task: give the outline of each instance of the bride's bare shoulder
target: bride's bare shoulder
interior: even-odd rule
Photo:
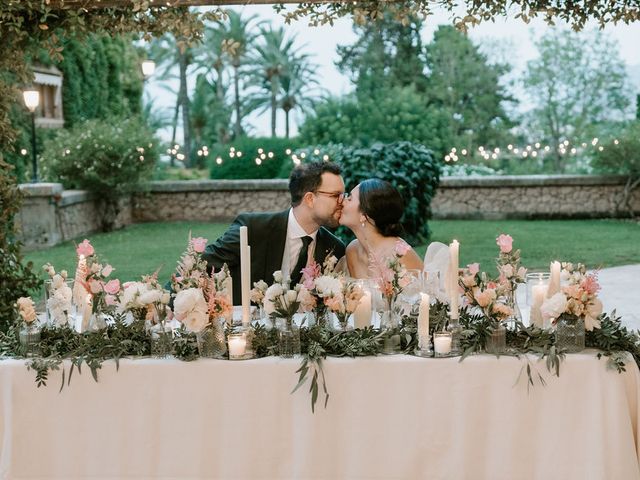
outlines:
[[[347,246],[346,249],[346,253],[349,254],[356,254],[360,251],[361,247],[360,243],[357,239],[353,239]]]

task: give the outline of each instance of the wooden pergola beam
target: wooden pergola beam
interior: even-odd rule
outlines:
[[[149,7],[185,7],[208,6],[255,5],[271,5],[279,3],[288,4],[297,4],[302,3],[301,0],[280,0],[278,1],[270,0],[168,0],[149,0]],[[136,3],[132,0],[50,0],[50,6],[54,8],[79,8],[94,9],[117,8],[130,8]],[[311,0],[303,3],[313,3],[317,4],[328,3],[341,3],[340,0]]]

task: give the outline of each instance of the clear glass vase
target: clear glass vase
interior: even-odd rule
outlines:
[[[19,340],[25,356],[30,357],[38,356],[40,352],[41,328],[34,322],[23,325],[19,332]]]
[[[279,318],[276,323],[278,330],[278,352],[281,357],[286,358],[291,358],[296,355],[300,355],[301,351],[300,330],[293,322],[291,318],[286,319],[284,318]]]
[[[149,330],[150,348],[151,356],[158,358],[166,358],[172,356],[172,348],[173,332],[171,328],[162,322],[152,326]]]
[[[555,336],[556,340],[556,347],[558,350],[562,350],[568,353],[576,353],[585,349],[585,329],[584,320],[575,316],[563,315],[557,319]]]
[[[513,313],[512,315],[508,317],[505,321],[510,330],[517,330],[517,325],[522,323],[522,315],[518,305],[515,293],[515,290],[508,292],[505,304],[510,307]]]
[[[71,279],[60,282],[62,284],[56,284],[51,280],[45,281],[45,294],[46,324],[56,327],[61,327],[68,326],[75,329],[75,322],[76,308],[73,303],[72,296],[74,281]]]
[[[102,312],[96,312],[91,314],[88,324],[88,330],[93,332],[101,330],[106,329],[107,325],[107,315]]]
[[[210,358],[216,358],[221,359],[226,357],[227,347],[223,328],[220,321],[215,320],[204,329],[196,334],[199,354],[201,357]]]
[[[380,313],[380,329],[384,336],[384,341],[382,354],[397,354],[401,352],[401,339],[397,329],[400,319],[399,312],[396,310],[394,302],[382,301],[383,309]]]
[[[493,322],[489,329],[489,333],[486,339],[485,351],[490,354],[503,354],[506,350],[506,329],[504,325],[500,322]]]

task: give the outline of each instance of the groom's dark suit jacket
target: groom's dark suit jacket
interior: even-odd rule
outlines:
[[[239,305],[241,301],[240,246],[240,226],[248,226],[248,242],[251,249],[251,289],[256,281],[263,280],[270,286],[273,282],[273,273],[281,268],[286,241],[289,209],[281,212],[271,213],[245,213],[238,215],[225,233],[212,244],[208,245],[201,257],[206,260],[209,266],[219,270],[225,262],[228,266],[233,280],[233,296],[235,305]],[[327,229],[322,226],[317,233],[314,257],[315,261],[321,264],[327,255],[331,252],[339,259],[345,254],[344,244]]]

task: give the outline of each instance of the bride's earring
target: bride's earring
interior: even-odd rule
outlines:
[[[366,227],[365,226],[365,222],[362,222],[361,225],[362,228]]]

